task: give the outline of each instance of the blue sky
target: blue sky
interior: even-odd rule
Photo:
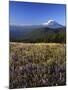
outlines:
[[[38,25],[46,22],[51,19],[52,20],[54,20],[63,25],[65,25],[65,16],[66,18],[65,14],[66,15],[65,11],[66,7],[64,4],[46,4],[36,3],[24,2],[10,1],[9,4],[9,13],[10,21],[9,19],[10,25]]]

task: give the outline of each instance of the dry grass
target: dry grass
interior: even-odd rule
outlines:
[[[34,43],[36,44],[30,43],[10,43],[10,88],[17,88],[32,87],[45,86],[49,86],[64,85],[66,84],[66,52],[65,48],[66,48],[65,44],[55,43]]]

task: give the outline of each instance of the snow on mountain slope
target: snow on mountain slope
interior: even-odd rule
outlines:
[[[62,25],[53,20],[49,20],[47,23],[43,23],[42,25],[49,28],[55,28],[53,29],[58,28],[64,27]]]

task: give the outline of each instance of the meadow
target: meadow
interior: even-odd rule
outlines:
[[[9,60],[10,58],[9,63],[10,65],[9,66],[10,82],[9,80],[10,84],[9,87],[12,88],[21,88],[36,87],[53,86],[57,86],[66,85],[66,46],[65,44],[55,43],[15,43],[10,42],[10,55]]]

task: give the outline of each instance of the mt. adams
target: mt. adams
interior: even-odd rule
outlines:
[[[55,21],[54,20],[50,20],[46,23],[41,24],[45,27],[56,29],[57,28],[62,28],[63,26]]]

